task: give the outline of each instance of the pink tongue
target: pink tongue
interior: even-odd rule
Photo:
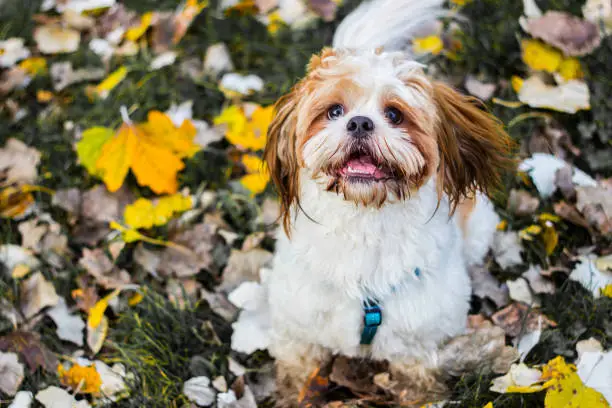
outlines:
[[[348,170],[352,173],[361,173],[373,175],[376,172],[377,168],[374,164],[369,157],[359,157],[361,158],[352,159],[347,162],[347,170],[349,166],[353,170]]]

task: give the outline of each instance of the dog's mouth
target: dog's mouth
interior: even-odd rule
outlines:
[[[379,182],[395,178],[394,177],[394,173],[390,167],[376,160],[376,158],[368,152],[361,151],[351,154],[338,170],[337,175],[349,181],[362,182]]]

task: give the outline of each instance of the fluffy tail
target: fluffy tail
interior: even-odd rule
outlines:
[[[436,18],[445,14],[442,6],[445,0],[367,0],[345,18],[336,31],[333,42],[333,47],[339,49],[375,49],[383,46],[386,51],[398,50],[404,48],[417,31],[430,23],[434,22]]]

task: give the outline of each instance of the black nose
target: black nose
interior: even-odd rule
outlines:
[[[374,124],[370,118],[363,116],[355,116],[349,120],[347,125],[347,129],[351,134],[352,136],[357,137],[364,137],[370,134],[374,129]]]

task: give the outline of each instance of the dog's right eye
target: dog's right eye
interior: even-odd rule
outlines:
[[[343,106],[339,104],[335,104],[329,108],[327,114],[329,119],[332,120],[336,119],[344,115],[344,108]]]

